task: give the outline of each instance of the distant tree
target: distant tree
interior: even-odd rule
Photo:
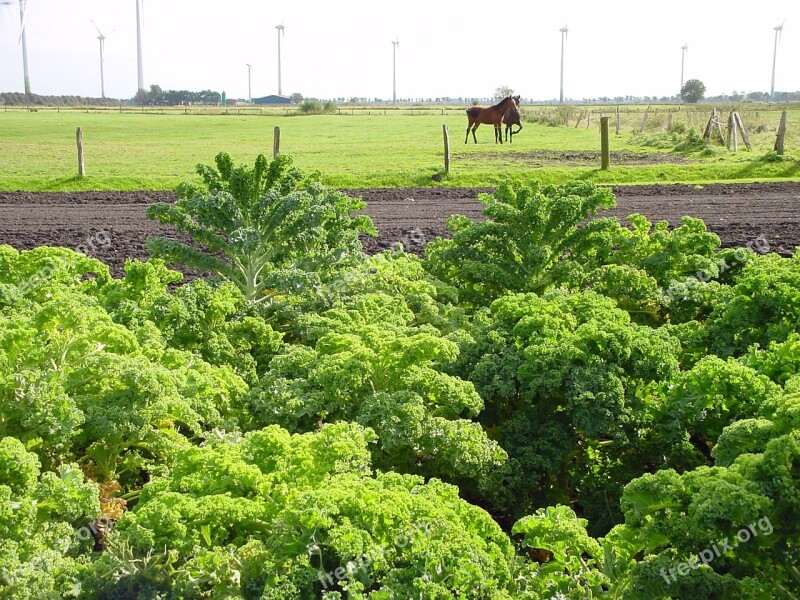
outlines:
[[[747,98],[752,101],[758,102],[761,101],[768,101],[770,98],[769,94],[765,92],[752,92],[747,94]]]
[[[702,82],[696,79],[687,80],[681,90],[681,96],[684,102],[691,103],[696,103],[704,98],[706,87]]]
[[[150,85],[150,89],[148,97],[148,103],[152,104],[161,105],[165,103],[165,98],[164,93],[161,87],[157,85]]]
[[[494,101],[499,101],[507,97],[514,95],[514,89],[507,86],[501,86],[496,88],[494,96]]]
[[[298,93],[294,93],[290,95],[290,100],[292,104],[300,104],[303,100],[304,98],[302,94]]]

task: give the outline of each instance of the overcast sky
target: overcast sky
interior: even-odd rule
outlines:
[[[682,46],[687,43],[685,79],[698,78],[706,84],[708,95],[744,91],[770,91],[775,26],[786,20],[778,51],[776,90],[800,91],[800,3],[796,0],[761,0],[742,10],[729,3],[676,0],[658,4],[629,1],[587,2],[486,1],[478,3],[431,0],[406,3],[353,0],[302,0],[275,2],[248,0],[144,0],[143,50],[145,87],[155,83],[164,89],[217,90],[232,98],[248,96],[247,62],[252,64],[252,97],[277,93],[277,23],[285,24],[285,38],[282,42],[282,92],[322,98],[392,97],[392,39],[401,40],[397,53],[397,98],[490,97],[498,86],[510,86],[527,98],[543,100],[559,97],[560,27],[569,26],[565,57],[565,96],[569,98],[632,96],[670,96],[679,92]],[[105,87],[107,97],[131,98],[137,87],[135,0],[28,0],[26,27],[32,92],[45,95],[100,96],[99,42],[92,18],[105,37]],[[23,91],[22,53],[19,38],[19,0],[0,0],[0,91]]]

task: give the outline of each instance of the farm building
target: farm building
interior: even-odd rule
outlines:
[[[280,95],[270,95],[259,98],[254,98],[253,101],[254,104],[289,104],[291,100],[289,97]]]

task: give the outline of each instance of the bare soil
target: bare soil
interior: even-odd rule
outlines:
[[[600,161],[600,151],[570,151],[536,150],[527,152],[502,152],[498,151],[476,152],[452,155],[454,162],[479,162],[484,163],[490,160],[498,160],[509,161],[523,164],[532,168],[559,166],[563,167],[590,166],[596,166]],[[635,152],[627,150],[611,151],[611,160],[614,165],[647,165],[670,164],[684,164],[693,162],[685,156],[678,154],[651,152]]]
[[[143,245],[148,236],[159,235],[177,237],[174,231],[146,218],[146,207],[154,202],[175,200],[174,192],[82,192],[78,193],[20,192],[0,192],[0,244],[9,244],[21,250],[43,245],[75,248],[103,229],[112,237],[110,247],[98,249],[93,255],[110,265],[114,274],[121,274],[125,259],[148,257]],[[618,207],[604,214],[623,218],[634,212],[641,213],[653,221],[666,220],[672,225],[678,225],[681,216],[688,215],[703,219],[711,231],[717,233],[726,247],[742,246],[762,235],[769,243],[771,250],[788,257],[800,243],[800,182],[770,182],[745,184],[625,186],[614,188]],[[439,236],[447,236],[446,221],[454,213],[480,219],[483,205],[476,199],[480,192],[491,192],[493,188],[398,188],[346,190],[349,194],[362,197],[367,203],[366,213],[372,218],[379,232],[379,237],[363,239],[365,250],[372,253],[389,248],[401,241],[408,250],[420,253],[427,242]]]

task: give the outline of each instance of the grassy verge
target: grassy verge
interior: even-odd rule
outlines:
[[[467,120],[460,114],[416,116],[398,114],[378,115],[321,115],[298,117],[267,116],[52,112],[11,112],[0,112],[0,188],[4,190],[43,191],[116,190],[165,190],[193,177],[196,163],[211,163],[217,152],[226,150],[239,162],[250,162],[257,153],[271,154],[274,126],[281,126],[281,151],[292,155],[299,166],[320,172],[324,183],[339,187],[390,187],[426,185],[469,186],[494,184],[508,177],[557,183],[576,178],[618,184],[684,182],[747,181],[770,179],[800,179],[800,156],[792,155],[778,161],[764,159],[775,134],[767,130],[751,133],[753,152],[730,153],[718,148],[704,152],[677,154],[668,148],[644,144],[640,135],[634,135],[638,115],[618,136],[612,136],[612,152],[630,152],[644,158],[643,164],[612,164],[610,171],[598,171],[587,158],[599,149],[599,136],[595,122],[588,127],[554,127],[528,121],[512,144],[494,145],[491,127],[482,125],[477,132],[478,144],[462,142]],[[442,123],[449,126],[452,152],[452,173],[437,183],[434,179],[443,169]],[[78,178],[74,129],[83,127],[87,176]],[[582,159],[570,163],[567,153],[582,153]],[[800,111],[792,111],[790,122],[800,121]],[[786,139],[789,150],[797,147],[794,137]]]

